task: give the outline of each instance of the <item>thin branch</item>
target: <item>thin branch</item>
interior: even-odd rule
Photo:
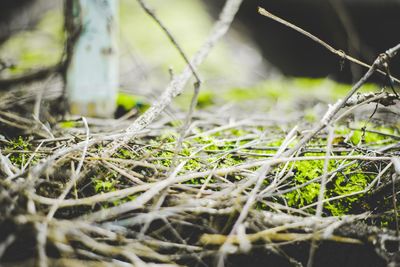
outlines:
[[[324,205],[323,201],[325,198],[325,192],[328,173],[328,169],[331,153],[333,139],[334,135],[334,131],[332,127],[329,127],[329,135],[328,139],[326,152],[323,169],[323,174],[321,180],[320,189],[318,197],[317,205],[316,210],[316,217],[321,217],[322,215],[323,209],[323,205]],[[317,249],[317,241],[316,237],[318,236],[317,232],[315,232],[312,238],[307,265],[307,267],[312,267],[314,262],[315,253]]]
[[[144,0],[137,0],[146,13],[157,23],[167,36],[184,60],[185,62],[192,72],[196,80],[194,84],[194,93],[192,97],[188,113],[187,112],[186,118],[183,125],[181,129],[179,138],[177,142],[174,158],[171,162],[175,163],[177,154],[179,153],[182,147],[182,144],[188,129],[198,100],[198,96],[200,91],[200,87],[202,82],[198,73],[196,69],[192,64],[184,51],[177,41],[176,39],[160,19],[156,15],[154,11],[147,5]]]
[[[191,70],[195,78],[197,83],[201,83],[201,80],[195,68],[191,63],[185,52],[183,50],[179,44],[176,39],[164,24],[157,16],[153,10],[149,7],[145,0],[137,0],[145,12],[157,23],[167,36],[179,53],[184,60],[185,62]]]
[[[235,173],[264,165],[270,165],[272,166],[288,162],[305,161],[324,160],[325,156],[309,156],[305,157],[289,157],[291,158],[282,157],[274,159],[269,159],[260,161],[256,161],[235,166],[224,168],[210,170],[190,173],[177,176],[174,181],[176,184],[185,182],[193,179],[205,177],[209,175],[219,175],[223,176],[231,173]],[[150,183],[135,186],[120,190],[96,195],[89,197],[78,199],[67,199],[59,203],[59,207],[63,207],[85,205],[92,205],[96,203],[107,201],[112,201],[142,192],[146,191],[160,183],[164,184],[163,179],[160,182]],[[350,160],[373,161],[390,161],[392,157],[380,157],[358,156],[331,156],[330,160]],[[113,208],[103,210],[94,216],[92,220],[98,220],[100,221],[108,218],[112,214],[108,214],[109,210],[113,209],[130,210],[133,206],[137,207],[135,200]],[[38,202],[45,205],[53,205],[56,199],[39,196],[33,192],[29,192],[29,197]],[[125,205],[127,207],[120,208]]]
[[[334,48],[330,45],[314,35],[307,31],[281,18],[273,14],[261,7],[258,7],[258,13],[282,24],[302,34],[321,45],[332,53],[340,57],[364,67],[369,69],[373,66],[346,54],[343,50],[339,50]],[[387,50],[386,53],[392,57],[395,55],[400,48],[395,46],[394,48]],[[386,76],[386,72],[379,69],[375,70],[381,74]],[[400,80],[392,76],[389,77],[398,83],[400,83]]]
[[[247,217],[251,208],[256,200],[257,196],[262,185],[265,179],[266,174],[268,173],[273,165],[272,165],[267,162],[258,169],[253,177],[249,181],[245,186],[248,187],[255,183],[255,185],[251,191],[243,207],[243,208],[235,222],[228,236],[228,238],[219,249],[220,253],[218,257],[218,267],[222,267],[225,255],[227,250],[231,244],[229,241],[229,237],[237,234],[239,228],[243,223]],[[297,127],[294,127],[287,135],[284,140],[282,144],[276,154],[272,160],[279,159],[283,152],[290,144],[293,140],[294,136],[296,135]]]
[[[125,132],[125,136],[111,143],[105,153],[109,155],[113,154],[122,146],[128,143],[133,136],[137,135],[138,131],[142,130],[159,117],[166,107],[169,106],[173,99],[183,91],[186,84],[192,75],[192,71],[190,67],[186,67],[184,71],[173,79],[160,97],[146,112],[136,119],[134,123],[127,128]],[[197,67],[203,62],[217,42],[223,37],[228,30],[243,0],[228,0],[225,5],[219,19],[214,26],[209,36],[198,52],[196,54],[191,61],[192,66]]]
[[[322,119],[317,126],[316,126],[305,136],[292,148],[284,153],[284,156],[288,156],[293,154],[301,148],[307,143],[317,134],[323,129],[330,124],[333,119],[336,115],[346,104],[349,99],[359,90],[383,63],[387,61],[388,54],[382,54],[376,58],[373,64],[370,68],[364,75],[351,89],[343,99],[339,99],[334,105],[330,106],[328,110],[325,114]]]
[[[89,128],[86,118],[82,117],[83,122],[85,126],[86,132],[85,145],[83,148],[82,154],[77,167],[72,176],[71,175],[71,180],[67,183],[64,190],[60,196],[58,197],[57,202],[54,203],[51,208],[47,215],[46,220],[49,221],[53,218],[55,214],[59,207],[59,203],[61,203],[77,182],[80,176],[80,173],[83,166],[84,160],[86,156],[89,143],[89,139],[90,135]]]

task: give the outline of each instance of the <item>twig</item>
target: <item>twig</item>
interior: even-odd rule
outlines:
[[[396,236],[399,237],[399,223],[397,205],[397,193],[395,189],[395,185],[396,179],[399,179],[400,177],[400,159],[398,158],[392,158],[392,162],[394,166],[395,172],[392,176],[392,199],[394,212],[396,228]]]
[[[346,33],[347,40],[347,46],[349,54],[355,55],[359,56],[362,52],[370,57],[371,52],[363,46],[361,45],[360,36],[359,36],[352,19],[347,9],[342,0],[336,1],[338,0],[328,0],[328,2],[331,6],[335,12],[343,27]],[[355,65],[351,64],[350,69],[352,75],[354,79],[362,75],[362,69],[359,65]]]
[[[33,166],[27,171],[21,172],[16,174],[12,176],[8,176],[5,180],[5,183],[8,184],[13,180],[25,174],[29,173],[33,177],[37,177],[49,168],[56,160],[69,154],[74,152],[79,151],[85,147],[89,147],[96,144],[106,141],[114,140],[122,137],[126,134],[114,134],[112,135],[107,135],[96,138],[89,140],[89,142],[83,141],[69,147],[63,147],[53,152],[52,155]]]
[[[205,171],[191,173],[177,176],[174,182],[177,183],[182,183],[190,180],[207,176],[211,174],[224,176],[226,174],[238,172],[267,164],[274,165],[287,162],[305,161],[324,160],[326,156],[314,156],[310,157],[294,157],[288,158],[282,157],[275,159],[271,159],[242,164],[237,166]],[[59,207],[63,207],[83,205],[92,205],[96,203],[107,201],[111,201],[148,190],[163,181],[153,183],[149,183],[128,188],[117,191],[110,192],[79,199],[68,199],[59,203]],[[379,157],[357,156],[331,156],[330,160],[352,160],[375,161],[390,161],[392,157]],[[56,199],[49,198],[40,196],[32,192],[29,192],[29,197],[38,202],[45,205],[53,205]],[[104,209],[102,215],[96,216],[95,220],[104,220],[108,218],[107,209]],[[130,201],[121,205],[131,205]]]
[[[325,194],[326,182],[328,174],[328,168],[331,154],[332,143],[334,135],[334,131],[332,127],[329,127],[329,135],[327,143],[327,147],[326,152],[323,169],[323,174],[321,178],[321,182],[317,205],[316,210],[316,217],[321,217],[322,215],[324,202],[323,201],[325,198]],[[315,237],[313,237],[311,243],[308,261],[307,263],[307,267],[312,267],[313,265],[315,253],[317,249],[317,241]],[[313,234],[316,236],[317,234],[318,233]]]
[[[37,235],[36,239],[37,243],[37,247],[36,247],[38,255],[37,260],[37,264],[34,264],[40,267],[47,267],[48,265],[48,258],[47,258],[45,246],[46,246],[47,230],[47,223],[43,223],[37,222],[34,224],[37,231]]]
[[[200,90],[201,82],[199,81],[194,84],[194,91],[189,108],[189,111],[187,112],[185,120],[183,125],[181,128],[179,137],[177,141],[177,144],[173,161],[174,163],[179,152],[180,153],[184,139],[190,126],[191,121],[198,101],[198,97]]]
[[[134,137],[138,132],[146,127],[158,117],[177,95],[178,95],[183,91],[184,87],[192,74],[190,67],[186,67],[184,71],[173,79],[167,87],[161,96],[145,113],[135,120],[135,122],[126,129],[124,137],[114,141],[109,145],[105,154],[112,155],[118,150],[118,148],[128,143],[132,137]],[[219,19],[214,26],[209,36],[206,41],[191,61],[192,66],[197,67],[202,63],[214,46],[228,30],[243,0],[228,0],[225,5]]]
[[[344,98],[337,101],[334,105],[330,106],[328,110],[325,114],[322,119],[317,126],[316,126],[305,136],[291,149],[285,152],[284,155],[285,156],[291,155],[297,151],[301,148],[307,143],[317,134],[329,124],[330,124],[333,119],[338,112],[344,107],[347,102],[358,90],[360,88],[365,84],[370,77],[374,74],[378,67],[387,62],[388,58],[388,54],[380,54],[370,68],[364,75],[351,89]]]
[[[251,191],[243,207],[243,208],[233,226],[231,232],[230,230],[229,236],[237,234],[237,230],[244,221],[248,215],[250,209],[253,205],[259,191],[265,179],[266,174],[268,173],[272,165],[268,163],[265,163],[258,169],[254,176],[250,179],[248,183],[246,183],[246,187],[250,186],[253,182],[255,185]],[[281,146],[277,152],[273,159],[279,159],[282,153],[290,144],[296,134],[297,127],[294,127],[287,135]],[[222,245],[220,249],[220,253],[218,257],[218,266],[222,267],[225,255],[227,250],[230,245],[228,238],[226,242]]]
[[[320,234],[314,236],[314,234],[302,233],[281,233],[269,232],[267,233],[263,233],[262,235],[258,233],[245,236],[253,242],[260,240],[264,240],[268,242],[285,241],[294,241],[296,242],[308,240],[314,237],[318,240],[328,240],[341,243],[352,244],[362,244],[361,240],[334,235],[326,237]],[[227,236],[215,234],[204,234],[201,238],[200,242],[207,245],[221,245],[228,242],[235,244],[240,244],[241,238],[235,235],[231,236]]]
[[[319,44],[328,50],[332,53],[340,57],[340,58],[344,58],[352,62],[369,69],[373,67],[372,66],[348,55],[346,55],[344,51],[333,48],[333,47],[312,34],[310,32],[306,31],[299,27],[273,14],[261,7],[258,7],[258,13],[269,18],[274,20],[300,33],[311,39]],[[395,47],[386,51],[389,57],[393,57],[397,52],[400,48]],[[379,69],[375,70],[383,75],[387,76],[386,72]],[[400,84],[400,80],[392,76],[390,78]]]
[[[90,138],[89,128],[87,123],[86,118],[82,117],[82,119],[86,129],[86,134],[85,145],[82,152],[81,158],[76,169],[71,177],[71,179],[66,185],[64,190],[60,196],[58,197],[57,202],[54,203],[50,209],[50,210],[47,215],[46,220],[48,221],[52,220],[53,217],[59,207],[59,203],[62,202],[73,187],[77,183],[83,164],[87,151],[89,143],[89,136]]]
[[[20,171],[20,172],[24,172],[24,171],[30,164],[41,147],[42,147],[43,143],[42,141],[36,148],[30,156],[27,161],[26,164],[23,165]]]
[[[20,169],[19,169],[12,164],[8,157],[2,155],[1,148],[0,151],[0,171],[6,175],[8,176],[12,176],[16,174],[14,173],[21,172]]]
[[[371,189],[381,178],[390,168],[392,165],[392,163],[389,163],[374,179],[367,187],[362,190],[358,191],[343,195],[341,195],[325,199],[322,201],[323,203],[341,199],[346,198],[357,195],[364,194],[371,190]],[[313,207],[317,205],[317,203],[312,203],[301,208],[302,210],[304,209],[305,210],[309,208]]]
[[[393,105],[396,103],[395,101],[400,99],[394,94],[392,94],[385,92],[380,93],[376,93],[368,92],[370,93],[357,94],[353,96],[349,99],[345,105],[346,107],[351,106],[357,105],[363,103],[371,103],[373,102],[378,103],[384,106],[388,106]]]
[[[66,187],[62,193],[59,197],[54,203],[50,209],[44,222],[40,223],[38,222],[35,224],[38,232],[37,236],[38,246],[37,244],[39,265],[41,267],[48,267],[46,252],[45,254],[45,248],[47,239],[48,231],[48,224],[52,219],[59,207],[59,203],[63,201],[74,185],[75,185],[80,173],[81,167],[82,169],[84,159],[86,155],[88,143],[89,143],[89,130],[87,122],[85,118],[82,118],[86,129],[86,145],[83,149],[82,156],[77,168],[71,178],[70,182],[66,186]]]
[[[334,136],[334,131],[332,127],[330,127],[329,132],[329,137],[328,137],[326,153],[324,163],[323,170],[323,174],[321,178],[320,192],[319,192],[317,209],[316,210],[316,214],[317,218],[322,216],[323,206],[323,200],[325,197],[325,189],[327,180],[328,172],[328,168],[331,155],[332,144]]]
[[[177,165],[175,163],[177,155],[181,150],[183,141],[190,124],[197,102],[201,84],[202,82],[199,75],[197,71],[190,61],[186,54],[172,34],[162,22],[156,15],[154,11],[146,4],[144,0],[138,0],[139,3],[148,15],[157,23],[167,36],[178,51],[191,71],[196,80],[194,84],[194,93],[192,97],[189,109],[187,113],[185,121],[181,129],[179,139],[178,137],[174,158],[172,161],[173,165]],[[173,77],[173,75],[170,76]]]
[[[201,80],[195,68],[191,63],[185,52],[183,50],[175,38],[172,34],[164,24],[157,16],[153,10],[149,7],[145,1],[146,0],[137,0],[143,9],[160,27],[164,32],[175,47],[178,51],[181,56],[184,60],[185,62],[191,70],[193,75],[195,78],[197,83],[201,83]]]

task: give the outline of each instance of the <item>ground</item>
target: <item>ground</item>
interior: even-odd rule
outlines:
[[[400,164],[399,155],[399,128],[398,97],[389,85],[365,84],[337,112],[331,113],[351,90],[352,85],[339,84],[328,79],[292,78],[276,76],[246,85],[234,79],[224,85],[206,80],[201,86],[194,113],[188,112],[193,92],[191,85],[167,107],[166,111],[144,128],[133,133],[128,130],[146,114],[159,94],[140,93],[138,88],[121,88],[118,98],[118,116],[114,119],[85,118],[61,114],[58,108],[62,85],[60,76],[55,74],[46,80],[17,86],[2,93],[0,100],[0,212],[0,261],[9,265],[74,266],[83,264],[97,266],[180,266],[244,266],[307,266],[384,266],[398,263],[398,212],[397,195]],[[22,69],[8,69],[6,75],[17,75]],[[224,67],[217,77],[228,75]]]

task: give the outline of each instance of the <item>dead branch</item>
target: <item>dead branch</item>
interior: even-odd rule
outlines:
[[[334,48],[314,35],[303,29],[273,14],[261,7],[258,7],[258,13],[269,18],[274,20],[300,33],[311,39],[319,44],[325,48],[332,53],[340,57],[364,67],[368,69],[372,68],[372,66],[348,55],[342,50],[339,50]],[[395,53],[389,57],[393,57],[397,52],[399,48],[394,47],[385,52],[389,54]],[[377,68],[376,71],[381,74],[385,76],[387,75],[384,68]],[[390,76],[390,78],[400,84],[400,80],[394,77]]]
[[[190,67],[186,67],[184,71],[179,75],[178,75],[172,80],[158,100],[142,115],[136,119],[134,123],[126,129],[125,136],[112,142],[105,153],[111,156],[120,147],[128,143],[138,132],[146,127],[158,117],[177,95],[178,95],[183,91],[185,86],[192,74],[192,71]],[[215,45],[225,34],[228,30],[243,0],[228,0],[225,5],[222,11],[219,19],[214,26],[206,41],[195,55],[191,61],[191,65],[195,67],[199,66],[204,60]]]

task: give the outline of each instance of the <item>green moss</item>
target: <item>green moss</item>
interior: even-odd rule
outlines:
[[[92,179],[94,187],[96,193],[102,193],[114,191],[116,190],[115,186],[118,182],[117,180],[106,177],[107,178],[101,179]]]
[[[273,155],[282,144],[285,134],[277,129],[271,131],[269,141],[262,144],[266,147],[272,147],[277,149],[252,150],[240,149],[240,152],[250,151],[249,155],[237,153],[231,153],[244,143],[237,141],[244,137],[266,129],[253,127],[227,129],[209,134],[201,134],[209,130],[198,128],[193,130],[199,135],[195,138],[187,138],[183,143],[179,155],[175,155],[176,143],[179,136],[177,132],[172,130],[166,130],[157,137],[147,141],[139,155],[127,149],[120,149],[118,156],[124,158],[131,159],[135,157],[142,158],[154,158],[153,164],[171,167],[175,156],[180,160],[187,160],[180,174],[195,171],[208,170],[214,168],[224,168],[238,165],[261,157],[265,158],[267,153]],[[326,185],[325,199],[340,197],[339,199],[329,201],[324,203],[324,215],[341,216],[353,212],[363,195],[359,194],[350,196],[348,195],[364,190],[375,176],[370,170],[365,171],[363,166],[356,163],[341,170],[333,175],[329,175],[329,179]],[[282,203],[294,208],[304,208],[308,205],[306,212],[315,213],[316,204],[320,191],[320,180],[311,183],[310,181],[323,176],[324,160],[311,160],[291,163],[292,177],[287,179],[283,190],[290,190],[295,187],[298,189],[282,194]],[[336,131],[335,142],[343,142],[343,140],[356,132],[340,126]],[[109,180],[103,179],[95,186],[97,191],[113,190],[116,185]],[[337,170],[346,162],[331,159],[328,164],[328,173]],[[373,133],[369,136],[366,132],[365,142],[376,142],[382,139],[382,134]],[[319,147],[326,147],[326,138],[316,138],[308,145]],[[230,174],[224,178],[234,183],[244,178],[241,174]],[[200,185],[206,182],[207,177],[201,177],[185,182],[187,184]],[[375,126],[375,130],[379,130],[386,133],[394,133],[393,130]],[[325,156],[324,152],[319,153],[307,153],[303,156]],[[275,172],[282,172],[282,166],[276,166]],[[212,177],[208,183],[215,183],[216,179]],[[267,206],[259,204],[257,208],[267,208]],[[263,186],[268,186],[270,181],[266,180]],[[339,155],[346,155],[345,151]],[[272,139],[272,135],[277,136]]]
[[[241,128],[242,129],[238,129],[234,128],[230,130],[230,134],[237,137],[240,137],[250,134],[250,132],[246,130]]]
[[[294,103],[297,105],[306,105],[307,110],[304,117],[308,122],[316,122],[317,116],[312,108],[315,101],[322,103],[332,103],[346,95],[351,89],[351,85],[338,83],[327,79],[299,78],[283,78],[281,79],[273,79],[262,81],[256,84],[246,87],[235,87],[219,90],[221,88],[203,89],[200,92],[198,104],[198,108],[204,108],[212,104],[231,102],[253,109],[253,102],[258,105],[264,101],[266,109],[270,108],[275,102],[285,103],[288,107],[292,107]],[[176,99],[175,102],[180,108],[188,109],[192,95],[192,91],[188,90]],[[375,85],[368,84],[359,90],[363,92],[377,91],[379,88]],[[218,94],[214,93],[218,91]]]
[[[295,174],[293,178],[293,184],[290,186],[297,186],[305,183],[321,175],[323,167],[323,161],[319,160],[317,161],[305,161],[295,162],[293,172],[294,170]],[[300,208],[310,204],[317,200],[320,188],[320,183],[312,183],[302,188],[291,192],[284,195],[289,206],[294,207]]]
[[[215,97],[216,97],[212,90],[203,90],[201,91],[200,92],[198,98],[197,107],[200,108],[205,108],[214,104]]]
[[[314,94],[327,96],[328,98],[332,100],[336,99],[341,98],[348,93],[351,89],[352,85],[339,83],[328,79],[322,78],[308,78],[302,77],[304,78],[299,78],[291,79],[292,84],[294,89],[307,93],[314,93]],[[376,84],[370,84],[366,83],[358,92],[365,92],[376,91],[380,89]]]
[[[304,114],[304,120],[310,123],[313,123],[317,121],[317,114],[313,111],[315,110],[310,109],[307,109]]]
[[[17,152],[12,152],[9,157],[10,161],[14,164],[20,167],[24,166],[27,162],[30,156],[29,154],[25,153],[31,151],[31,147],[32,147],[28,139],[19,136],[17,139],[11,140],[7,148],[12,151],[16,151]]]
[[[77,126],[77,122],[75,121],[62,121],[64,122],[60,122],[59,125],[61,128],[66,129],[73,128]]]
[[[352,204],[361,198],[364,195],[360,194],[349,196],[347,195],[364,190],[372,180],[373,176],[364,172],[357,164],[354,164],[337,173],[326,185],[325,198],[327,199],[332,197],[343,196],[345,197],[334,201],[326,202],[325,201],[324,208],[326,215],[330,215],[339,216],[347,214],[352,208]],[[310,181],[323,175],[323,170],[324,160],[314,160],[312,161],[301,161],[294,163],[294,174],[293,181],[290,185],[290,187],[298,186]],[[301,208],[314,203],[318,200],[320,188],[320,181],[317,181],[291,192],[285,194],[284,197],[288,205],[295,208]],[[339,167],[339,163],[335,161],[331,160],[328,165],[328,172],[335,170]],[[308,212],[315,213],[315,206],[308,209]],[[313,153],[312,155],[318,155]]]
[[[283,78],[285,79],[266,80],[252,86],[246,87],[235,87],[224,91],[215,97],[222,98],[224,102],[234,102],[239,103],[254,100],[263,100],[267,103],[278,101],[293,104],[293,102],[305,102],[315,100],[331,103],[347,94],[350,90],[351,86],[347,84],[343,84],[327,79],[301,78]],[[360,91],[361,92],[377,91],[379,89],[376,85],[368,84],[362,87]],[[309,113],[307,119],[312,122],[316,119],[314,114]]]
[[[115,174],[111,174],[101,178],[93,178],[92,181],[95,193],[99,194],[116,191],[121,185],[120,181],[118,180],[116,175]],[[131,195],[133,196],[128,196],[121,199],[114,200],[102,203],[101,206],[103,209],[111,207],[120,205],[126,202],[134,200],[137,196],[138,195]]]
[[[222,97],[223,97],[225,101],[230,101],[239,102],[249,100],[263,99],[268,100],[276,100],[282,98],[288,98],[290,95],[290,91],[289,91],[286,83],[282,81],[276,81],[272,80],[270,81],[265,81],[252,87],[243,87],[233,88],[225,92]]]
[[[327,81],[327,79],[319,78],[311,78],[301,77],[303,78],[299,78],[293,79],[293,83],[296,87],[308,90],[313,90],[316,88],[321,88],[322,85],[323,87],[323,83]]]
[[[366,144],[375,145],[379,145],[393,143],[397,141],[385,135],[391,135],[395,134],[395,130],[393,128],[381,126],[374,125],[370,123],[359,122],[352,126],[353,130],[349,129],[348,127],[342,126],[336,129],[335,133],[340,136],[346,137],[350,140],[353,145],[357,145],[361,143]]]
[[[273,155],[282,144],[285,133],[278,129],[271,130],[269,141],[263,142],[262,146],[277,149],[247,149],[241,148],[239,152],[245,153],[236,153],[237,148],[249,141],[238,142],[245,136],[252,136],[256,133],[266,128],[249,127],[243,128],[231,128],[208,134],[204,133],[210,129],[193,128],[198,137],[185,139],[177,156],[175,151],[179,134],[174,130],[167,129],[157,137],[145,139],[145,143],[139,150],[120,149],[116,156],[127,159],[140,159],[145,158],[154,159],[151,163],[171,168],[175,156],[180,163],[183,159],[187,161],[179,175],[193,171],[209,170],[215,168],[224,168],[238,165],[261,158],[265,159],[267,153]],[[369,168],[367,172],[359,162],[346,167],[342,167],[347,161],[330,160],[328,164],[328,173],[341,168],[337,173],[328,176],[329,180],[326,185],[325,199],[339,198],[335,200],[325,201],[323,208],[324,216],[340,216],[354,212],[364,195],[360,194],[349,196],[354,193],[364,190],[373,179],[375,174]],[[295,161],[288,166],[293,175],[286,180],[281,190],[289,190],[285,194],[281,195],[281,199],[276,200],[291,207],[304,209],[311,214],[315,212],[316,204],[320,191],[320,179],[315,182],[310,181],[323,176],[324,160]],[[122,185],[112,179],[118,179],[112,176],[102,175],[104,178],[94,181],[95,192],[109,192]],[[336,142],[343,142],[343,140],[356,132],[340,126],[336,131]],[[185,184],[198,185],[204,184],[209,177],[205,176],[184,182]],[[319,147],[326,147],[326,137],[314,139],[309,145]],[[226,175],[224,178],[234,183],[243,179],[243,175],[239,173]],[[376,142],[382,139],[381,134],[374,133],[369,137],[366,132],[365,142]],[[379,130],[386,133],[396,133],[392,130],[375,126],[375,130]],[[307,153],[303,156],[325,156],[324,152],[319,153]],[[262,209],[267,209],[268,205],[260,203],[255,208]],[[145,172],[149,176],[153,176],[153,171],[140,169],[141,173]],[[282,171],[283,164],[274,168],[275,173]],[[212,184],[217,182],[217,178],[213,177],[207,182]],[[270,182],[267,178],[263,184],[267,187]],[[339,155],[347,155],[346,151]],[[290,192],[294,187],[298,188]],[[247,156],[246,151],[250,152]]]
[[[170,130],[164,130],[161,134],[159,138],[157,138],[157,141],[163,143],[173,143],[177,141],[179,137],[179,135],[176,131]]]
[[[117,96],[117,106],[123,107],[122,108],[126,111],[128,111],[134,108],[138,110],[138,111],[142,113],[147,110],[150,106],[143,98],[130,94],[128,94],[120,92]]]
[[[123,148],[121,148],[117,153],[116,157],[123,159],[136,159],[137,157],[137,155],[131,151],[127,149]]]

